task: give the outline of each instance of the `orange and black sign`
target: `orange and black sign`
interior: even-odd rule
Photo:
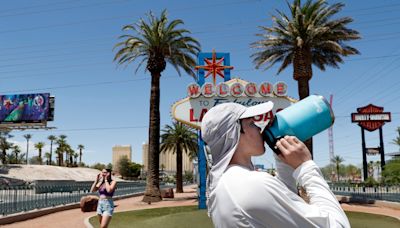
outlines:
[[[351,115],[353,124],[355,121],[361,127],[369,131],[374,131],[378,129],[383,126],[385,122],[390,122],[391,120],[391,113],[389,112],[383,112],[383,107],[376,106],[371,104],[368,105],[364,107],[358,108],[357,109],[358,113],[352,113]]]

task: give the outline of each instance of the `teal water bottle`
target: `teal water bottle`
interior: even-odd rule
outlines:
[[[287,135],[296,136],[299,140],[304,141],[308,139],[331,126],[334,122],[334,115],[330,105],[324,97],[319,95],[310,95],[302,100],[276,113],[271,126],[265,128],[262,134],[264,140],[274,152],[279,153],[281,152],[275,147],[276,141]]]

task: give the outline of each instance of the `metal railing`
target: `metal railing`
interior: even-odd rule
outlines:
[[[339,195],[348,196],[352,197],[356,199],[369,200],[382,200],[396,202],[400,202],[400,185],[392,186],[384,186],[368,187],[362,186],[344,185],[340,185],[330,184],[330,187],[333,193]]]
[[[55,185],[42,185],[34,186],[36,185],[13,186],[0,186],[0,217],[3,216],[25,211],[29,211],[37,209],[52,207],[80,202],[81,197],[89,195],[96,195],[98,194],[89,192],[92,183],[86,182],[81,183],[77,182],[68,186],[63,185],[59,186]],[[146,183],[142,182],[136,182],[119,182],[114,194],[114,196],[123,196],[136,194],[142,192],[144,192]]]

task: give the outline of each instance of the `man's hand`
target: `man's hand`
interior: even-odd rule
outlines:
[[[311,156],[310,152],[304,143],[302,142],[294,136],[285,136],[285,137],[279,140],[276,144],[281,153],[281,154],[278,155],[282,161],[289,165],[290,166],[294,169],[295,169],[303,163],[309,160],[311,160]]]

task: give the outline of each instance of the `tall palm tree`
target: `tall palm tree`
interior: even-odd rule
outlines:
[[[171,64],[177,71],[180,76],[180,68],[190,75],[195,77],[193,70],[196,62],[195,57],[200,50],[200,46],[199,42],[190,36],[189,30],[176,28],[184,22],[179,19],[169,22],[166,10],[164,10],[159,17],[154,16],[151,11],[148,15],[148,20],[140,19],[137,23],[124,26],[123,31],[132,31],[134,35],[128,34],[118,37],[124,40],[116,44],[114,48],[119,48],[113,60],[117,61],[119,65],[128,64],[135,61],[139,61],[136,71],[146,62],[146,68],[151,74],[150,116],[149,121],[149,141],[148,164],[146,164],[148,168],[146,184],[146,188],[143,199],[144,202],[154,202],[162,200],[159,187],[159,177],[160,123],[160,113],[159,109],[160,101],[160,81],[161,73],[165,70],[167,62]]]
[[[80,144],[79,144],[77,148],[78,148],[79,152],[79,164],[83,163],[82,162],[82,150],[85,149],[84,145]]]
[[[190,153],[197,153],[197,134],[193,131],[184,125],[178,122],[174,122],[172,126],[170,125],[166,125],[161,136],[161,146],[160,151],[165,153],[166,152],[172,152],[176,153],[176,166],[177,164],[176,171],[176,193],[183,193],[182,177],[183,171],[182,162],[183,156],[183,152]]]
[[[75,152],[73,154],[74,160],[74,164],[73,162],[74,166],[77,166],[78,164],[78,160],[77,162],[79,155],[79,154]]]
[[[69,156],[69,166],[72,167],[74,162],[73,161],[74,156],[75,152],[69,145],[67,152],[67,153]]]
[[[51,153],[47,152],[45,154],[46,161],[46,165],[51,165]]]
[[[318,1],[307,0],[305,4],[301,4],[301,0],[294,0],[292,5],[288,3],[291,14],[288,16],[277,9],[278,17],[274,16],[272,18],[274,25],[270,27],[261,26],[262,33],[257,35],[262,39],[253,43],[251,47],[256,48],[256,52],[252,56],[257,69],[262,68],[268,69],[276,63],[282,62],[277,73],[278,74],[291,64],[293,64],[293,77],[298,83],[298,90],[299,98],[302,99],[309,96],[309,82],[312,77],[312,64],[324,72],[327,66],[339,68],[338,63],[344,63],[342,58],[350,55],[359,54],[358,50],[345,44],[345,41],[355,40],[360,38],[359,33],[346,27],[353,19],[349,17],[345,17],[336,19],[331,19],[344,8],[344,3],[337,3],[329,6],[325,0],[316,0]],[[305,141],[312,155],[312,139]]]
[[[29,141],[32,137],[32,135],[30,134],[26,134],[22,136],[26,139],[27,143],[26,156],[26,164],[28,164],[28,160],[29,146]]]
[[[11,148],[13,145],[13,143],[9,142],[8,143],[8,139],[13,137],[13,135],[10,135],[10,131],[9,130],[1,129],[0,132],[0,150],[2,151],[1,158],[2,164],[6,164],[7,160],[7,150]]]
[[[341,157],[337,155],[335,157],[334,155],[334,159],[333,157],[331,162],[335,164],[336,168],[337,176],[337,181],[338,183],[340,179],[339,178],[340,174],[339,176],[340,165],[343,161],[344,163],[344,159]]]
[[[50,154],[49,161],[50,161],[49,165],[53,164],[52,163],[52,149],[53,143],[56,139],[57,141],[57,137],[53,135],[49,135],[47,138],[49,141],[50,139]]]
[[[34,147],[38,150],[38,156],[39,164],[42,165],[42,150],[45,145],[45,143],[43,142],[39,142],[35,144],[34,143]]]
[[[20,147],[17,145],[13,145],[11,149],[12,149],[12,151],[14,154],[15,164],[19,164],[19,154],[21,151]]]
[[[56,157],[57,163],[58,166],[62,166],[63,164],[63,152],[61,147],[60,146],[56,148],[55,152],[57,155],[57,159]]]
[[[58,156],[58,166],[62,166],[64,164],[64,160],[63,155],[65,151],[66,153],[66,148],[65,148],[67,144],[66,140],[67,136],[65,135],[60,135],[56,141],[56,142],[58,146],[56,149],[56,152]]]

